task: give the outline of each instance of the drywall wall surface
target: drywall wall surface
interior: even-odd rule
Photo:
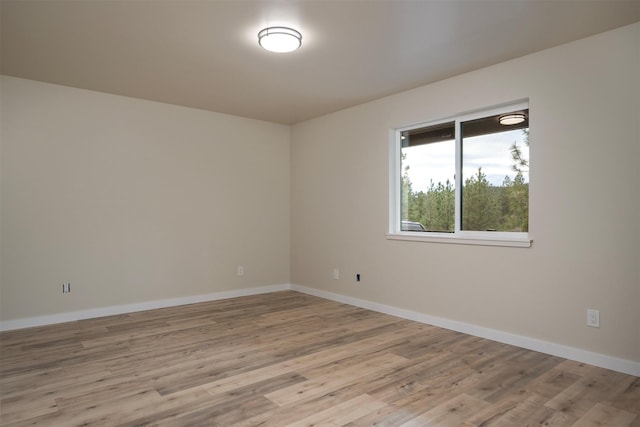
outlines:
[[[640,361],[640,166],[640,138],[638,124],[640,84],[640,23],[602,34],[294,125],[291,142],[292,235],[291,252],[292,283],[576,348],[636,362]],[[530,104],[530,237],[534,240],[531,248],[492,247],[388,240],[389,202],[389,129],[430,121],[526,98]],[[601,328],[586,327],[586,309],[600,309]],[[339,269],[340,279],[333,279],[333,269]],[[362,281],[354,281],[359,272]]]
[[[7,320],[255,287],[289,282],[289,127],[271,123],[3,76],[1,82],[2,157],[1,320]],[[71,282],[71,293],[62,295],[62,283]],[[244,276],[237,276],[237,265],[244,266]]]

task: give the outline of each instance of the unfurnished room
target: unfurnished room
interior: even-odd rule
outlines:
[[[464,426],[640,427],[640,1],[629,0],[0,0],[0,426]]]

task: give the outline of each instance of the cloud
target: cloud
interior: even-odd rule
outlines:
[[[463,180],[477,173],[480,167],[490,183],[499,187],[507,174],[512,180],[516,174],[512,168],[514,162],[512,158],[510,148],[514,142],[520,146],[526,159],[529,149],[524,142],[524,135],[521,129],[469,138],[463,140]],[[455,165],[455,140],[446,141],[403,148],[406,158],[402,165],[403,174],[405,165],[409,166],[408,175],[414,191],[427,191],[431,181],[435,184],[439,182],[444,184],[448,178],[454,185]],[[525,174],[525,180],[528,181],[528,174]]]

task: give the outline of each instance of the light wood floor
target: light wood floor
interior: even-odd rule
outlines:
[[[133,426],[540,426],[640,426],[640,378],[623,374],[290,291],[286,291],[1,333],[0,424],[4,426],[75,426],[80,425]]]

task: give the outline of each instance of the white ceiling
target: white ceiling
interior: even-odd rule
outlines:
[[[1,0],[1,74],[198,108],[286,124],[294,123],[618,27],[640,21],[640,1],[593,0],[483,0],[407,1],[403,0],[361,1],[270,1],[232,0],[228,1],[152,0],[72,0]],[[257,45],[257,32],[265,26],[290,25],[303,33],[303,47],[294,53],[276,54],[265,52]]]

